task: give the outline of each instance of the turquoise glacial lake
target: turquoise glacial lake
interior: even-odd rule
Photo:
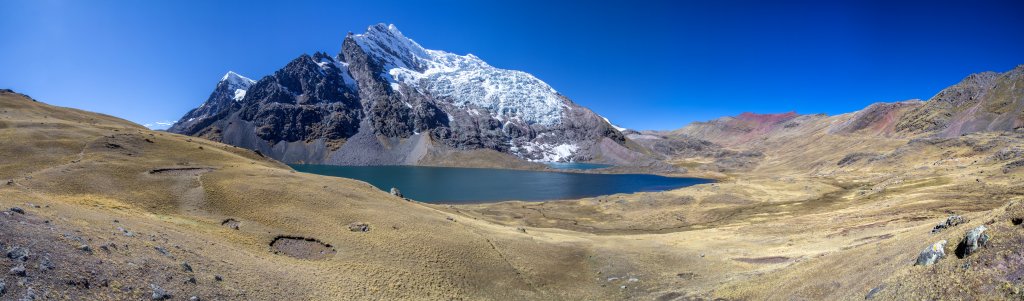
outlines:
[[[461,203],[480,203],[512,200],[535,201],[574,199],[621,193],[661,191],[714,182],[709,179],[668,177],[644,174],[596,174],[498,169],[406,166],[345,166],[296,164],[290,166],[300,172],[355,179],[367,182],[385,191],[395,186],[408,198],[423,202],[448,204]]]

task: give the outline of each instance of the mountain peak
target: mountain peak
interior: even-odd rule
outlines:
[[[242,86],[247,87],[256,82],[254,80],[250,79],[232,71],[228,71],[220,80],[222,82],[226,82],[234,86]]]
[[[226,85],[225,90],[232,95],[231,98],[235,101],[239,101],[243,99],[246,92],[256,81],[243,76],[232,71],[228,71],[222,78],[219,85]]]
[[[425,49],[415,42],[405,36],[393,25],[386,25],[382,22],[368,27],[365,33],[350,36],[367,54],[378,59],[385,69],[400,68],[406,68],[416,70],[422,70],[421,61],[428,60],[432,58]]]

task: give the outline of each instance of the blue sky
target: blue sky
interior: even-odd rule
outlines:
[[[203,102],[225,71],[232,70],[255,79],[271,73],[302,53],[321,51],[337,53],[347,31],[361,33],[372,23],[394,23],[404,34],[428,48],[475,54],[494,66],[531,72],[564,94],[624,127],[643,129],[674,129],[694,121],[749,111],[839,114],[856,110],[874,102],[929,97],[969,74],[987,70],[1006,71],[1024,62],[1024,1],[903,2],[885,1],[793,1],[768,4],[761,1],[623,1],[617,4],[600,1],[322,1],[114,1],[0,0],[0,88],[11,88],[45,102],[118,116],[141,124],[174,120]]]

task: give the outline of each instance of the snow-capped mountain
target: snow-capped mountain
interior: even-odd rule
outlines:
[[[554,125],[560,121],[563,111],[568,105],[563,102],[556,91],[544,82],[525,72],[495,68],[472,54],[462,56],[442,51],[425,49],[412,40],[407,38],[393,25],[386,27],[381,24],[369,28],[367,33],[353,36],[357,44],[387,72],[383,77],[392,83],[402,83],[466,110],[482,108],[487,110],[491,116],[500,121],[517,119],[530,124]]]
[[[621,132],[604,118],[573,102],[533,75],[520,71],[501,69],[490,65],[472,54],[462,55],[427,49],[405,36],[393,25],[378,24],[369,27],[365,33],[345,36],[340,54],[333,56],[321,52],[300,56],[273,74],[254,82],[232,72],[224,76],[206,103],[185,115],[170,131],[191,135],[198,135],[257,150],[283,161],[336,164],[418,164],[425,156],[481,149],[490,149],[533,161],[597,161],[621,163],[637,156]]]
[[[189,112],[180,120],[167,129],[172,132],[181,132],[182,128],[193,127],[200,122],[213,120],[216,114],[228,111],[233,102],[241,101],[244,98],[247,90],[256,82],[229,70],[220,80],[206,102],[199,107],[194,109]]]

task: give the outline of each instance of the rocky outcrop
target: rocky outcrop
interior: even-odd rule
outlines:
[[[960,258],[966,257],[976,252],[987,244],[990,238],[985,232],[987,229],[983,224],[967,232],[961,242],[959,243],[955,253]]]
[[[984,72],[970,75],[959,83],[943,90],[919,107],[908,112],[895,126],[895,131],[911,134],[932,133],[941,137],[955,137],[963,134],[984,131],[1010,131],[1024,128],[1024,64],[1006,73]]]
[[[392,25],[379,24],[369,27],[364,34],[348,34],[341,45],[341,52],[334,56],[321,53],[300,56],[275,73],[254,82],[232,73],[225,76],[205,104],[187,114],[168,131],[203,137],[257,150],[281,161],[354,165],[415,164],[432,148],[454,151],[490,149],[533,161],[616,161],[639,156],[638,147],[627,142],[627,138],[603,118],[563,96],[542,81],[525,72],[495,68],[473,55],[459,55],[425,48],[407,38]],[[608,151],[622,152],[622,148],[634,155],[606,155]],[[608,148],[607,141],[620,146]]]

